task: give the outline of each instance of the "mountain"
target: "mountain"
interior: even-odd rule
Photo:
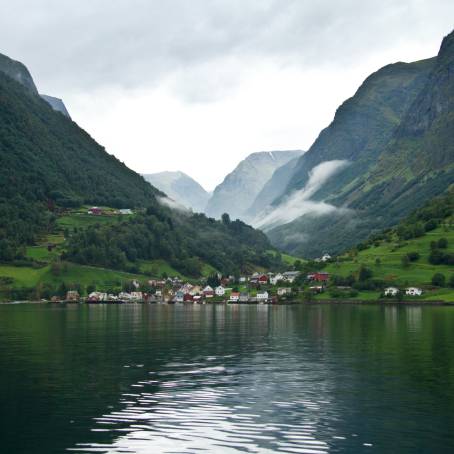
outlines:
[[[0,53],[0,71],[8,76],[25,87],[28,91],[34,94],[38,94],[38,91],[36,87],[32,77],[29,71],[26,66],[19,62],[12,59],[7,56]]]
[[[249,216],[253,219],[262,213],[278,198],[284,193],[294,173],[296,165],[299,161],[299,155],[275,170],[269,180],[265,184],[258,194],[248,210]]]
[[[61,99],[54,97],[48,95],[40,94],[41,98],[42,98],[56,111],[60,112],[67,117],[70,118],[69,112],[68,112],[64,103]]]
[[[453,77],[454,36],[452,32],[443,42],[438,57],[417,62],[388,65],[367,78],[355,95],[339,108],[331,125],[323,131],[310,149],[299,161],[285,191],[274,203],[274,215],[268,214],[264,220],[276,221],[282,213],[293,212],[293,218],[286,217],[280,225],[272,224],[267,233],[274,244],[294,253],[317,256],[324,252],[338,252],[369,236],[374,231],[392,225],[430,198],[442,193],[454,182],[453,120]]]
[[[300,150],[288,151],[259,152],[250,154],[247,158],[240,162],[236,168],[229,174],[225,178],[223,182],[215,188],[212,196],[208,202],[206,210],[207,214],[218,219],[223,213],[227,213],[233,218],[248,219],[250,216],[248,211],[255,199],[275,170],[302,153]]]
[[[251,267],[266,267],[278,260],[269,252],[271,245],[264,234],[241,222],[215,221],[206,217],[168,208],[168,197],[107,152],[73,121],[53,109],[39,95],[28,70],[21,64],[8,59],[7,72],[0,71],[0,262],[38,268],[51,265],[28,254],[30,245],[48,244],[56,235],[64,241],[59,247],[58,254],[48,256],[57,261],[61,258],[74,263],[137,272],[145,260],[163,260],[177,270],[189,275],[199,276],[205,266],[218,271],[232,273]],[[134,215],[124,216],[111,214],[87,225],[79,219],[88,204],[117,208],[134,208]],[[62,214],[72,219],[64,230],[58,222]]]
[[[167,171],[163,172],[143,175],[146,180],[166,194],[174,200],[184,206],[191,209],[196,212],[204,212],[207,203],[210,195],[200,184],[183,172],[178,171],[174,172]]]
[[[30,73],[26,66],[19,62],[12,59],[7,56],[0,53],[0,71],[25,87],[29,91],[34,94],[38,94],[38,90]],[[60,112],[69,118],[69,114],[62,100],[51,96],[41,94],[40,96],[55,110]]]

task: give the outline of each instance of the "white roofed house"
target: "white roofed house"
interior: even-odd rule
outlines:
[[[395,287],[389,287],[385,289],[384,294],[386,296],[395,296],[399,293],[399,289]]]
[[[282,296],[287,294],[291,294],[292,290],[290,287],[279,287],[277,290],[277,292],[278,296]]]
[[[263,291],[265,292],[261,292],[257,293],[256,298],[258,302],[268,301],[269,295],[267,291]]]
[[[410,287],[406,289],[406,295],[413,296],[418,296],[422,295],[423,292],[422,289],[414,287]]]
[[[225,288],[223,286],[219,286],[215,288],[215,292],[216,296],[224,296],[225,294]]]
[[[130,293],[131,299],[133,301],[142,301],[143,299],[143,293],[139,291],[135,291]]]
[[[284,279],[286,281],[290,283],[293,283],[295,280],[300,274],[300,272],[298,271],[288,271],[283,273]]]
[[[273,285],[277,285],[279,281],[284,281],[284,277],[283,274],[279,273],[276,274],[270,278],[270,284]]]

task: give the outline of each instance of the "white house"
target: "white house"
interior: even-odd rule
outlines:
[[[133,280],[132,283],[132,284],[136,289],[140,288],[140,284],[137,280]]]
[[[277,289],[277,294],[280,296],[287,295],[285,294],[290,294],[292,290],[291,288],[287,287],[286,288],[282,287],[281,289],[281,287]]]
[[[239,278],[239,282],[242,283],[246,282],[247,278],[244,276],[240,276]]]
[[[257,301],[267,301],[269,296],[268,292],[266,291],[262,292],[258,292],[256,297],[257,299]]]
[[[270,280],[270,284],[273,285],[277,285],[278,282],[284,280],[284,276],[282,274],[278,273],[277,274],[271,277]]]
[[[107,293],[99,292],[98,292],[94,291],[96,292],[91,292],[89,295],[89,299],[99,301],[107,301],[108,297]]]
[[[142,292],[135,291],[130,293],[131,299],[133,301],[141,301],[143,299],[143,295]]]
[[[216,296],[224,296],[225,294],[225,288],[223,286],[219,286],[215,288],[215,292]]]
[[[284,280],[290,283],[293,283],[300,273],[299,271],[289,271],[283,273]]]
[[[325,253],[321,258],[320,260],[323,262],[325,262],[331,259],[332,257],[331,258],[330,254]]]
[[[133,214],[131,209],[120,209],[118,210],[119,214],[124,215],[129,215]]]
[[[406,289],[406,295],[413,296],[418,296],[422,295],[423,292],[422,289],[414,287],[410,287]]]
[[[395,296],[399,293],[399,289],[395,287],[389,287],[385,289],[384,294],[386,296]]]

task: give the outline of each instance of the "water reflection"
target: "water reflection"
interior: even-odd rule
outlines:
[[[284,356],[277,361],[272,353],[266,352],[254,356],[245,361],[232,355],[225,357],[205,357],[196,362],[185,363],[176,361],[165,365],[161,372],[149,374],[151,378],[134,384],[130,393],[125,393],[122,398],[124,408],[120,411],[110,412],[97,419],[93,430],[110,431],[117,434],[111,444],[79,444],[74,450],[83,452],[130,453],[192,453],[200,451],[226,453],[238,451],[264,453],[275,452],[310,453],[319,454],[328,452],[330,446],[319,437],[319,431],[327,432],[319,423],[322,414],[333,409],[329,383],[325,381],[315,394],[313,384],[320,381],[320,375],[312,372],[309,364],[298,364],[293,356]],[[295,380],[297,370],[306,372],[303,381]]]
[[[401,454],[454,452],[454,307],[339,305],[311,305],[298,307],[250,306],[170,306],[164,305],[86,306],[1,305],[0,310],[0,425],[2,432],[1,452],[20,454],[60,454],[64,452],[133,453],[226,453],[243,452],[334,453],[395,452]]]

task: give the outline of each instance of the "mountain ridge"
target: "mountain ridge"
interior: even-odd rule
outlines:
[[[287,151],[272,151],[256,152],[249,155],[238,164],[233,171],[229,173],[219,185],[215,189],[212,196],[208,202],[206,210],[208,215],[213,217],[218,218],[224,213],[228,213],[232,218],[238,218],[248,220],[250,216],[247,211],[254,202],[256,197],[276,169],[287,163],[287,162],[303,152],[300,150],[289,150]]]
[[[189,208],[196,212],[204,212],[210,195],[197,181],[182,171],[165,171],[151,174],[143,174],[143,176],[146,180],[166,194],[174,200],[187,208]]]
[[[322,138],[332,133],[336,120],[324,130],[309,151],[301,158],[296,171],[287,189],[287,194],[303,188],[308,179],[309,171],[322,160],[342,157],[351,160],[351,164],[324,185],[314,196],[314,200],[328,202],[338,209],[349,208],[348,214],[339,210],[323,216],[308,214],[267,232],[273,243],[293,253],[316,256],[325,251],[338,252],[365,238],[376,230],[392,225],[426,200],[443,193],[454,181],[453,165],[454,157],[452,132],[454,128],[453,107],[454,83],[450,75],[454,70],[454,33],[444,38],[437,57],[412,63],[388,65],[367,78],[365,83],[381,72],[393,76],[392,71],[398,69],[397,78],[391,77],[392,84],[376,92],[379,97],[371,96],[363,106],[366,112],[374,112],[375,107],[397,106],[391,113],[398,114],[397,120],[388,110],[381,110],[383,115],[378,123],[369,122],[355,135],[355,131],[341,124],[338,130],[339,136],[351,134],[353,139],[358,141],[357,151],[352,155],[341,146],[349,141],[332,141],[333,154],[327,152],[329,148],[320,147]],[[346,101],[337,111],[336,116],[343,113],[348,105],[355,101],[355,96]],[[415,71],[414,78],[399,80],[403,72],[410,70]],[[385,135],[370,142],[374,135],[383,134],[383,126],[387,126]],[[361,139],[364,134],[369,142],[365,146]],[[388,92],[389,98],[384,97]]]

